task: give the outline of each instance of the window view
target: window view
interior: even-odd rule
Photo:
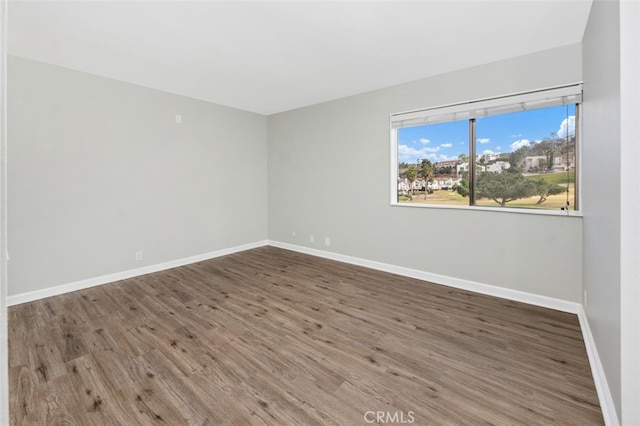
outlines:
[[[468,161],[469,151],[469,123],[465,120],[422,126],[407,127],[399,129],[398,160],[398,202],[404,202],[438,204],[451,204],[468,205],[468,201],[459,195],[455,190],[460,184],[462,165]]]
[[[576,171],[577,152],[576,133],[577,103],[537,108],[530,107],[516,112],[481,114],[467,114],[468,119],[447,122],[441,118],[433,124],[421,124],[432,120],[406,121],[396,125],[394,137],[397,148],[397,175],[396,204],[476,206],[557,210],[577,210]]]
[[[480,147],[476,157],[475,204],[485,206],[518,207],[552,209],[558,210],[564,208],[575,210],[575,160],[576,156],[575,131],[575,105],[567,105],[480,118],[476,120],[476,142]]]

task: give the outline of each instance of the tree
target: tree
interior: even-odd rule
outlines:
[[[458,157],[458,158],[462,163],[469,162],[468,155],[461,153]]]
[[[435,169],[435,173],[439,175],[449,175],[453,174],[454,170],[452,166],[440,166]]]
[[[428,183],[432,182],[434,173],[434,167],[432,163],[427,159],[423,159],[421,163],[419,174],[425,181],[425,200],[427,196]]]
[[[547,171],[548,167],[547,161],[544,159],[540,159],[538,162],[538,167],[541,172],[543,172]]]
[[[525,158],[530,155],[532,149],[528,146],[524,146],[509,154],[508,159],[510,166],[510,170],[522,172],[524,167]]]
[[[559,148],[556,140],[546,139],[536,144],[536,149],[540,151],[541,154],[545,156],[545,164],[547,169],[549,169],[553,166],[554,162],[554,156],[559,153]]]
[[[467,197],[469,194],[469,183],[466,177],[462,178],[459,184],[455,184],[453,188],[457,193],[463,197]]]
[[[510,169],[502,173],[482,172],[477,175],[476,188],[476,197],[480,199],[484,198],[491,199],[497,203],[502,207],[507,203],[518,199],[530,197],[534,191],[534,185],[521,174],[516,172],[509,172]]]
[[[406,177],[409,182],[410,188],[410,199],[414,198],[413,197],[413,183],[416,179],[418,173],[415,167],[410,165],[406,173]]]
[[[553,195],[559,194],[568,190],[568,188],[547,181],[542,178],[539,178],[531,181],[533,186],[533,194],[531,195],[536,195],[540,197],[536,204],[537,205],[541,204],[546,201],[548,196]]]

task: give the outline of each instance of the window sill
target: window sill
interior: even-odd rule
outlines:
[[[506,213],[553,216],[576,217],[580,218],[584,216],[581,211],[571,211],[532,209],[520,208],[473,206],[438,205],[434,204],[413,204],[392,202],[390,205],[393,207],[424,208],[429,209],[448,209],[474,211],[484,211]]]

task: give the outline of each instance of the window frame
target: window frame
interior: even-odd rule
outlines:
[[[472,210],[560,216],[573,216],[582,217],[581,152],[581,133],[582,128],[581,111],[583,86],[581,82],[572,84],[475,100],[389,114],[390,142],[390,206],[396,206],[418,208]],[[575,161],[574,210],[539,209],[522,207],[475,206],[475,190],[470,190],[469,205],[423,204],[402,203],[398,201],[398,129],[404,127],[434,124],[462,120],[469,122],[469,158],[475,158],[476,144],[475,135],[475,118],[563,105],[575,103]],[[475,173],[472,177],[471,165],[476,161],[470,161],[469,184],[470,188],[474,188]],[[412,123],[403,127],[402,123]]]

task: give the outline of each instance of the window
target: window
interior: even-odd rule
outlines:
[[[582,97],[582,85],[577,84],[550,89],[396,114],[391,114],[391,203],[395,205],[462,206],[529,209],[570,212],[578,210],[579,178],[578,170],[579,150],[579,108]]]

